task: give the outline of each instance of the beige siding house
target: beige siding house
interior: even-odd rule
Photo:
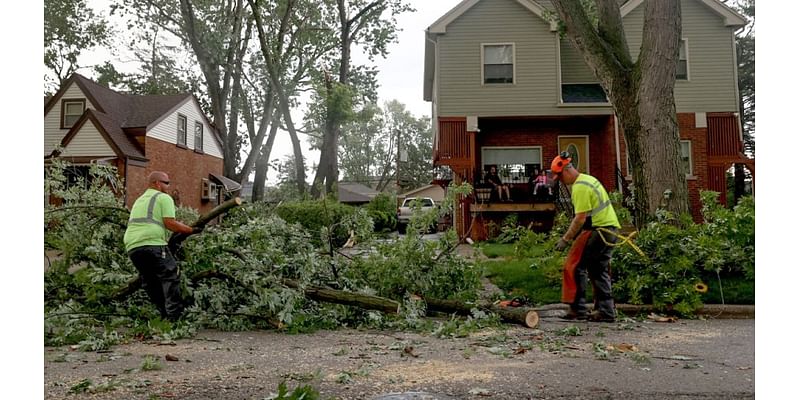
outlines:
[[[559,34],[550,0],[464,0],[426,29],[423,99],[431,102],[434,125],[434,166],[450,166],[454,181],[467,181],[479,188],[489,167],[496,166],[517,204],[481,205],[481,221],[500,220],[511,212],[527,214],[534,226],[543,214],[554,213],[555,208],[531,199],[530,176],[546,168],[554,155],[568,149],[579,162],[579,170],[594,175],[610,190],[623,190],[628,172],[625,142],[612,108],[599,82],[576,49]],[[735,32],[747,23],[746,19],[717,0],[676,0],[682,3],[682,41],[674,94],[681,137],[681,150],[687,170],[692,211],[696,219],[700,217],[699,190],[710,188],[725,193],[724,172],[732,163],[746,163],[754,169],[754,162],[742,155],[742,141],[738,118],[738,93],[736,67]],[[636,59],[642,43],[644,0],[618,1],[631,54]],[[471,223],[477,214],[470,212],[472,199],[460,205],[455,221],[461,233],[479,239],[485,234],[480,223]]]

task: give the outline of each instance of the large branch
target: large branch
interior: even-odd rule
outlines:
[[[333,289],[321,286],[311,285],[302,286],[299,282],[283,278],[282,284],[293,289],[301,291],[307,299],[323,302],[354,306],[369,310],[374,310],[397,315],[401,306],[400,302],[384,297]],[[456,313],[462,315],[471,315],[473,309],[477,308],[498,314],[505,322],[516,323],[534,329],[539,323],[539,316],[535,309],[524,307],[500,307],[487,302],[467,303],[456,300],[445,300],[426,298],[427,310],[433,312]],[[194,275],[189,279],[194,283],[205,279],[214,278],[235,284],[241,287],[252,295],[258,295],[258,292],[230,275],[214,270],[205,270]],[[115,300],[122,300],[137,290],[141,287],[141,281],[137,278],[131,280],[125,287],[117,291],[111,299]]]
[[[191,226],[194,228],[203,228],[210,222],[216,218],[226,213],[233,208],[241,205],[242,200],[238,197],[226,201],[213,209],[208,213],[199,217]],[[173,233],[168,242],[168,246],[173,254],[178,254],[182,244],[191,234],[179,233]]]
[[[618,58],[619,51],[615,51],[610,43],[602,38],[584,9],[580,0],[553,0],[552,3],[565,27],[567,36],[571,43],[579,50],[587,64],[594,71],[596,76],[604,81],[603,77],[615,76],[615,71],[630,69],[631,61]],[[618,20],[607,10],[608,5],[599,7],[604,23],[621,23],[621,16]],[[621,30],[623,26],[603,27],[604,34],[612,37],[625,36]],[[608,2],[614,2],[614,0],[602,0]]]

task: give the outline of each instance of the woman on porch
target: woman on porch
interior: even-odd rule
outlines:
[[[493,164],[490,169],[485,178],[486,182],[490,183],[495,191],[497,192],[499,201],[503,201],[503,193],[505,193],[506,201],[511,201],[509,186],[503,183],[497,172],[497,167]]]

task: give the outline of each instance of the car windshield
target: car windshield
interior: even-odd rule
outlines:
[[[415,202],[419,202],[420,206],[425,207],[432,207],[433,203],[431,199],[426,198],[420,199],[415,198],[411,198],[405,200],[404,206],[409,207],[413,207]]]

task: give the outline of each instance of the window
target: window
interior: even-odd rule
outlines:
[[[681,39],[679,46],[679,58],[676,71],[676,79],[681,80],[688,80],[688,43],[686,39]]]
[[[203,125],[199,122],[195,122],[194,139],[194,147],[195,151],[203,152]]]
[[[183,146],[187,146],[187,117],[179,114],[177,121],[177,144]]]
[[[514,48],[513,44],[494,44],[490,45],[483,45],[482,59],[483,65],[483,84],[508,83],[514,83]]]
[[[691,140],[680,140],[680,151],[681,163],[684,170],[687,176],[693,176],[692,160],[691,151]]]
[[[489,170],[491,166],[497,167],[498,174],[503,182],[510,183],[525,183],[532,172],[538,171],[541,165],[541,147],[483,147],[481,155],[482,159],[482,173],[485,175]]]
[[[62,101],[62,112],[61,129],[68,129],[72,127],[78,120],[84,112],[85,104],[85,100],[81,99],[71,100],[66,99]]]

